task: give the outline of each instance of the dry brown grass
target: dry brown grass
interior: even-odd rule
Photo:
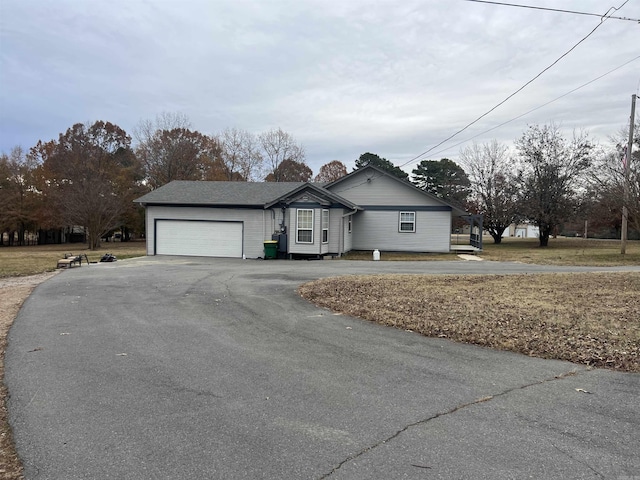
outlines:
[[[620,251],[621,244],[619,240],[606,240],[558,237],[550,239],[548,247],[541,248],[537,238],[505,238],[502,243],[497,245],[493,243],[492,239],[485,237],[481,257],[487,260],[502,261],[516,261],[535,264],[560,265],[612,266],[621,265],[640,265],[640,241],[629,241],[627,245],[626,254],[622,255]]]
[[[561,359],[596,367],[603,367],[626,371],[640,372],[640,273],[569,274],[446,276],[404,275],[350,276],[319,280],[300,287],[299,292],[304,298],[329,309],[398,328],[410,330],[428,336],[445,338],[545,358]]]
[[[120,259],[142,256],[146,255],[146,244],[143,240],[133,242],[121,242],[105,243],[96,251],[89,250],[85,244],[40,245],[36,246],[6,247],[0,247],[0,278],[17,276],[32,275],[55,270],[58,259],[63,258],[65,253],[86,254],[91,262],[96,262],[107,252],[115,254]]]
[[[483,250],[478,256],[486,260],[499,261],[509,261],[545,265],[572,265],[597,266],[640,265],[640,241],[628,241],[626,255],[620,255],[620,240],[603,240],[559,237],[550,239],[548,247],[540,248],[538,240],[534,238],[504,238],[501,244],[496,245],[490,237],[484,236]],[[450,253],[441,254],[396,252],[381,251],[381,261],[423,261],[458,260],[456,254]],[[352,251],[340,258],[347,260],[372,260],[372,251]],[[457,243],[456,235],[452,235],[452,245]],[[458,240],[462,243],[462,234]]]

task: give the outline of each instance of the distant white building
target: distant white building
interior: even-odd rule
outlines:
[[[503,233],[503,237],[530,238],[539,238],[539,227],[529,223],[521,223],[519,224],[511,224]]]

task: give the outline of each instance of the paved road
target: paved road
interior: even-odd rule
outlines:
[[[434,479],[609,478],[640,480],[640,375],[588,369],[566,362],[542,360],[424,337],[317,309],[295,295],[295,288],[304,281],[335,274],[392,272],[423,273],[508,273],[591,269],[568,269],[485,262],[438,262],[254,261],[152,257],[72,269],[41,284],[26,302],[11,331],[6,359],[6,380],[10,392],[9,411],[19,453],[25,464],[27,479]]]

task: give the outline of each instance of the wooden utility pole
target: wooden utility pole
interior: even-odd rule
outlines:
[[[632,157],[633,137],[635,117],[635,112],[636,94],[632,94],[631,112],[629,133],[628,144],[626,150],[624,170],[624,182],[623,205],[622,221],[621,244],[621,254],[626,254],[628,219],[629,188],[630,166]]]

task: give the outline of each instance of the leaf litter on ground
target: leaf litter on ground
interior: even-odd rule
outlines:
[[[444,338],[544,358],[566,360],[590,366],[640,373],[640,272],[621,272],[617,273],[569,273],[501,275],[360,275],[321,279],[301,286],[298,293],[313,303],[331,310],[428,336]]]

